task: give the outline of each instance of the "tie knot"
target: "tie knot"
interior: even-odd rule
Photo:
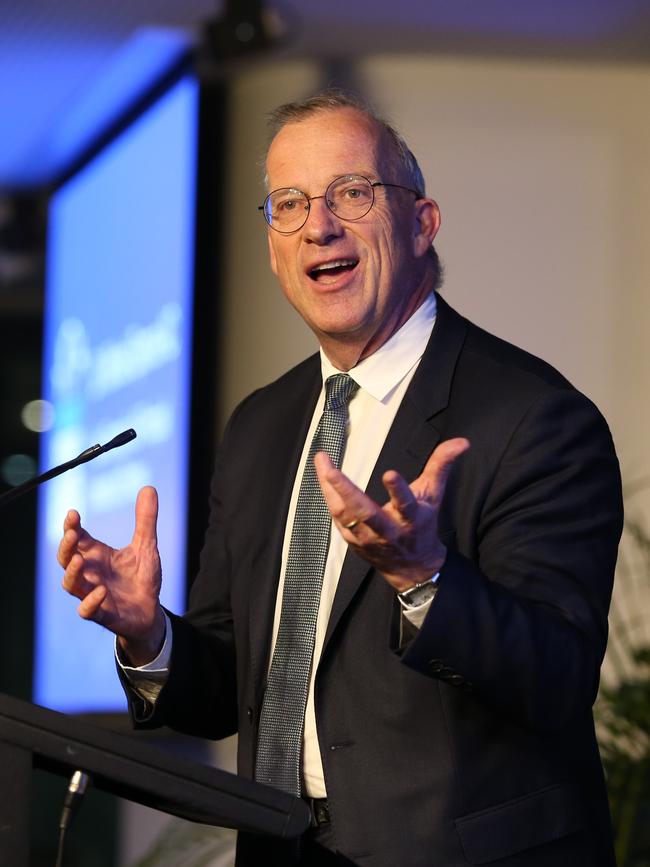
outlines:
[[[336,410],[346,406],[353,395],[358,390],[359,386],[348,374],[336,374],[331,376],[327,379],[325,384],[326,388],[325,411],[330,410]]]

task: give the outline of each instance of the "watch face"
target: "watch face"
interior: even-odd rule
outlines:
[[[401,598],[408,607],[417,607],[430,601],[436,594],[437,588],[432,582],[428,582],[422,586],[413,588],[405,593],[401,594]]]

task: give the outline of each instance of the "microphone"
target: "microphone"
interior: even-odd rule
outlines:
[[[71,821],[79,806],[90,780],[88,774],[77,769],[71,776],[66,792],[62,811],[59,823],[59,829],[67,829]]]
[[[89,775],[80,770],[76,770],[71,777],[65,795],[64,802],[59,822],[59,839],[57,851],[57,855],[55,867],[62,867],[65,836],[73,818],[79,807],[90,781]]]
[[[75,467],[92,460],[108,451],[122,446],[134,439],[137,435],[134,429],[128,429],[117,435],[104,445],[96,444],[82,451],[77,457],[54,468],[14,488],[0,496],[0,507],[21,496],[41,484]]]
[[[134,439],[137,435],[134,429],[128,429],[117,435],[103,446],[96,444],[88,448],[69,463],[76,465],[87,462],[108,451],[123,445]]]

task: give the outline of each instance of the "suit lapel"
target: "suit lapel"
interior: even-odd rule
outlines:
[[[421,473],[431,453],[441,439],[443,414],[449,402],[454,372],[466,334],[466,322],[437,295],[437,310],[436,323],[423,357],[399,408],[366,489],[369,496],[381,505],[387,500],[387,494],[380,478],[389,469],[395,469],[410,482]],[[366,578],[372,570],[368,563],[349,549],[340,576],[328,624],[323,651],[325,652],[342,616]]]

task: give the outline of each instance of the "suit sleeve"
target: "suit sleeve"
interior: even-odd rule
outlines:
[[[188,611],[182,618],[168,611],[172,627],[172,649],[168,678],[153,705],[133,690],[123,674],[118,671],[127,695],[131,717],[136,728],[154,728],[165,725],[183,733],[205,738],[218,739],[236,733],[238,725],[236,657],[230,596],[231,562],[227,536],[227,484],[228,453],[239,411],[252,398],[251,394],[235,411],[228,424],[217,457],[210,493],[210,517],[200,561],[200,568],[191,590]]]
[[[403,664],[465,690],[523,725],[542,731],[556,731],[589,708],[594,701],[607,637],[607,616],[622,520],[621,486],[617,462],[607,425],[592,404],[578,392],[568,389],[549,392],[535,401],[512,432],[483,493],[470,541],[462,525],[477,466],[469,462],[451,478],[448,492],[458,528],[458,550],[450,550],[441,575],[439,591],[421,629],[402,654]]]

